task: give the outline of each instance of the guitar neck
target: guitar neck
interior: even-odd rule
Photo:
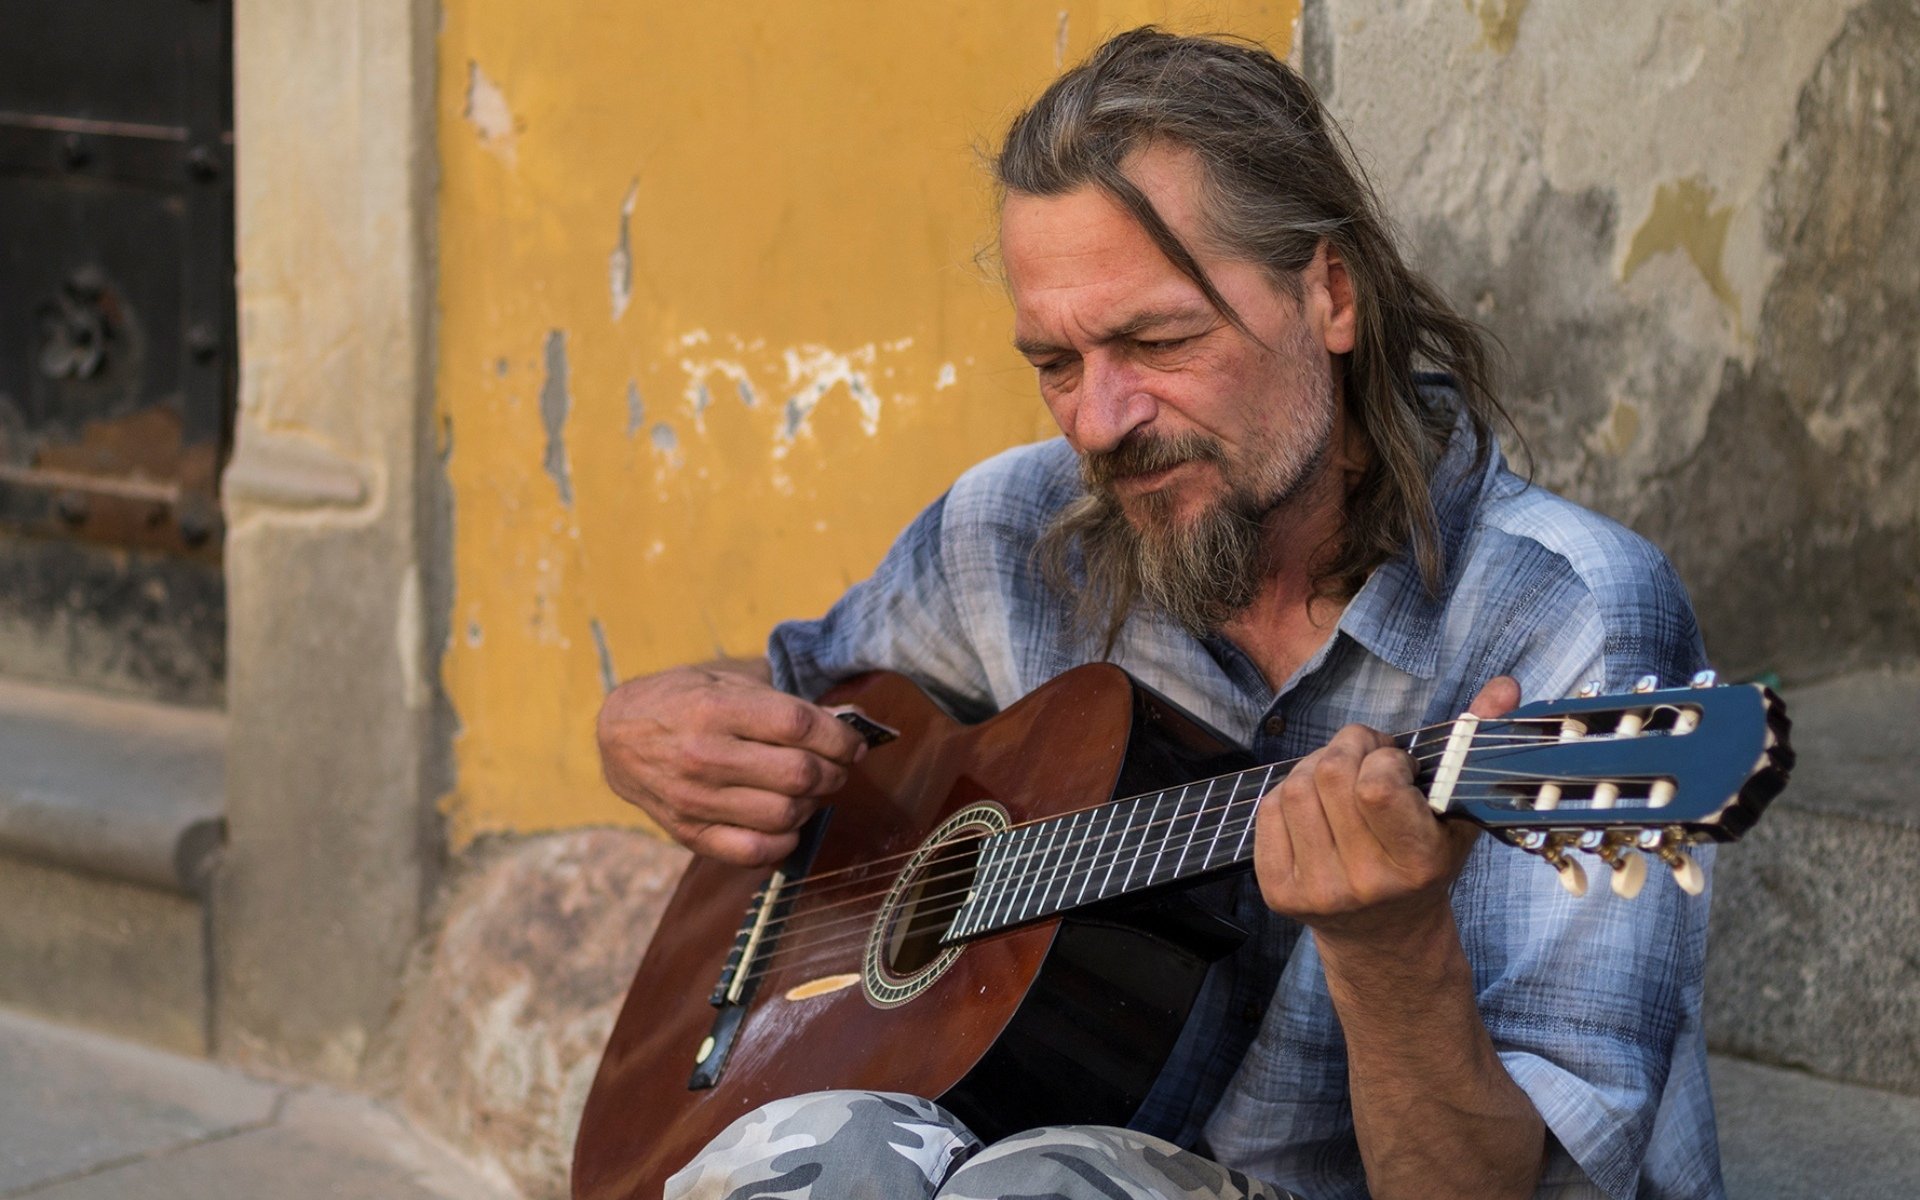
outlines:
[[[975,937],[1088,905],[1246,865],[1252,861],[1254,816],[1260,799],[1283,775],[1286,764],[1273,764],[1104,804],[1061,817],[1024,824],[984,839],[979,851],[974,886],[943,939],[949,942]]]

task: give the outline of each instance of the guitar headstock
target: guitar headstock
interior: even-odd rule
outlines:
[[[1613,889],[1624,896],[1636,895],[1645,880],[1649,857],[1664,862],[1684,889],[1697,894],[1705,879],[1685,848],[1698,842],[1735,840],[1756,822],[1767,805],[1784,787],[1795,758],[1788,742],[1790,723],[1778,696],[1760,684],[1717,686],[1712,672],[1701,672],[1688,687],[1662,689],[1652,676],[1642,678],[1630,693],[1601,696],[1596,684],[1567,699],[1530,703],[1498,719],[1465,718],[1414,743],[1416,758],[1432,766],[1430,792],[1437,810],[1472,821],[1552,864],[1569,890],[1581,895],[1587,884],[1574,852],[1590,853],[1611,867]]]

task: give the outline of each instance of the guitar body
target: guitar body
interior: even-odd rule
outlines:
[[[1013,826],[1242,766],[1243,753],[1113,667],[1093,666],[1066,673],[984,724],[959,725],[904,677],[877,672],[843,684],[821,702],[849,705],[899,731],[898,741],[872,749],[833,802],[803,876],[788,883],[796,899],[753,948],[751,983],[704,1087],[689,1087],[704,1041],[715,1034],[717,1009],[708,998],[736,950],[770,872],[696,860],[686,870],[631,988],[585,1106],[572,1177],[575,1200],[658,1200],[665,1180],[736,1118],[771,1100],[823,1089],[901,1091],[936,1099],[988,1139],[1051,1122],[1124,1123],[1144,1098],[1178,1035],[1210,961],[1232,948],[1238,933],[1178,891],[1123,898],[978,938],[935,956],[952,960],[878,1000],[867,985],[870,933],[909,856],[958,816],[997,806]]]

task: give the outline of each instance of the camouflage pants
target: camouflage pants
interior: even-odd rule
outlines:
[[[1020,1134],[986,1148],[960,1121],[932,1102],[907,1094],[835,1091],[804,1095],[765,1105],[730,1125],[666,1185],[665,1200],[1042,1200],[1299,1200],[1292,1194],[1247,1177],[1151,1136],[1098,1126],[1049,1127]]]

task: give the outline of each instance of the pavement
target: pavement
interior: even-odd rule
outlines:
[[[520,1200],[515,1192],[365,1098],[312,1085],[268,1082],[227,1067],[0,1011],[0,1200]],[[1822,1080],[1803,1073],[1722,1057],[1712,1063],[1729,1200],[1905,1200],[1920,1198],[1920,1098]]]
[[[414,1200],[519,1200],[513,1189],[486,1176],[382,1107],[362,1097],[311,1085],[268,1082],[237,1070],[0,1011],[0,1200]]]

